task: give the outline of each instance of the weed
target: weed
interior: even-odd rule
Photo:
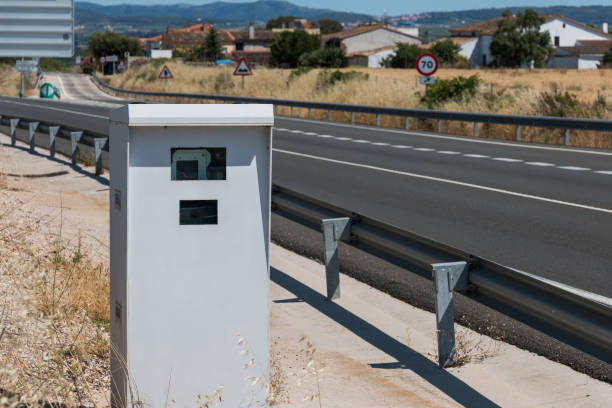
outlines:
[[[359,80],[366,81],[369,79],[369,75],[361,72],[355,71],[349,71],[345,72],[338,70],[332,71],[324,70],[319,72],[317,80],[317,87],[321,89],[322,88],[327,88],[332,87],[338,83],[343,82],[347,82],[355,80]]]

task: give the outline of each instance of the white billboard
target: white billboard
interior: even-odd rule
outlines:
[[[74,0],[0,0],[0,57],[50,57],[71,58],[74,53]]]

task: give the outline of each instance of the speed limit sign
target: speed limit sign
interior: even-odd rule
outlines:
[[[416,63],[416,68],[418,72],[422,75],[427,76],[433,75],[437,71],[439,64],[436,56],[430,53],[424,53],[417,58]]]

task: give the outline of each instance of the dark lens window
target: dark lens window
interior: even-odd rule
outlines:
[[[218,224],[218,209],[217,200],[180,200],[180,225],[197,225]]]
[[[176,168],[176,180],[197,180],[198,176],[198,160],[189,161],[177,161]]]

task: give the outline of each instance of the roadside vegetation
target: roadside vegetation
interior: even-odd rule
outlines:
[[[590,71],[538,69],[464,69],[442,68],[435,75],[439,85],[429,88],[435,96],[435,109],[455,111],[486,112],[507,114],[565,116],[612,119],[612,70],[604,69]],[[359,67],[336,69],[301,67],[293,70],[260,68],[255,69],[253,76],[246,78],[244,92],[240,85],[240,78],[232,76],[232,68],[202,67],[189,66],[176,61],[166,61],[176,78],[168,82],[168,92],[209,93],[342,103],[415,108],[427,108],[423,99],[425,88],[418,83],[419,74],[413,69],[371,69]],[[163,91],[163,81],[157,79],[160,67],[155,64],[145,64],[120,75],[104,78],[111,84],[122,88],[152,91]],[[572,145],[612,148],[612,138],[606,134],[595,132],[572,131]],[[560,143],[564,140],[562,130],[535,128],[522,128],[522,140],[546,143]],[[482,124],[479,136],[506,139],[514,139],[514,128],[509,126]],[[442,131],[457,134],[472,135],[473,123],[444,122]],[[382,117],[382,125],[401,128],[405,125],[400,118]],[[435,129],[434,121],[414,121],[409,124],[414,129]],[[360,123],[375,124],[374,115],[358,114],[355,119]],[[350,114],[333,112],[334,119],[350,121]],[[327,119],[327,112],[313,110],[313,118]],[[294,113],[305,118],[308,110],[295,108]],[[289,108],[281,108],[280,114],[289,114]]]

